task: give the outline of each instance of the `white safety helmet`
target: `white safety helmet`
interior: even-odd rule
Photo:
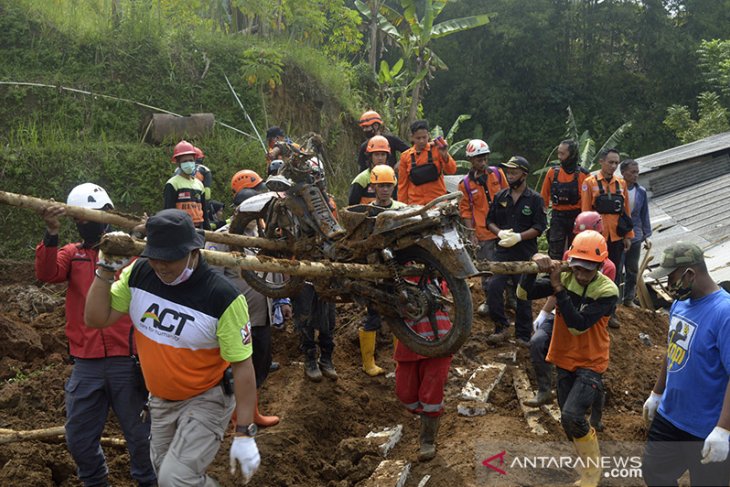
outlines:
[[[73,188],[70,192],[67,198],[67,204],[69,205],[92,209],[101,209],[108,205],[110,205],[113,209],[113,204],[105,189],[93,183],[84,183]]]
[[[490,153],[490,149],[487,143],[480,139],[474,139],[469,141],[466,148],[466,157],[474,157]]]

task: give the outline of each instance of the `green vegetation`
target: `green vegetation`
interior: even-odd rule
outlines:
[[[88,179],[105,185],[121,211],[154,212],[161,206],[161,187],[172,171],[169,156],[174,139],[155,147],[141,140],[152,110],[129,102],[51,88],[11,84],[25,82],[73,88],[135,101],[183,115],[201,112],[214,113],[216,120],[253,135],[253,130],[227,88],[223,75],[229,78],[260,132],[277,123],[296,139],[314,130],[326,139],[330,190],[342,201],[355,171],[354,157],[362,135],[355,122],[361,112],[371,107],[383,114],[387,126],[400,134],[415,116],[428,118],[432,126],[457,126],[448,133],[455,155],[465,139],[479,137],[491,144],[493,165],[514,154],[525,155],[536,170],[565,136],[564,111],[571,107],[570,135],[579,139],[586,164],[593,162],[600,141],[617,146],[623,154],[636,157],[728,129],[730,62],[730,3],[711,0],[391,0],[0,0],[0,53],[0,180],[2,189],[62,200],[72,186]],[[227,202],[229,177],[241,167],[264,168],[259,140],[218,125],[211,135],[191,141],[203,148],[214,175],[213,197]],[[0,241],[1,254],[28,258],[42,231],[41,221],[24,211],[0,207],[5,238]]]

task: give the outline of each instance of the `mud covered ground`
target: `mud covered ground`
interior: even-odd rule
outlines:
[[[358,439],[374,429],[402,423],[405,435],[388,457],[412,462],[411,475],[406,487],[416,487],[423,475],[431,475],[428,486],[483,485],[484,468],[480,461],[490,452],[480,452],[480,442],[553,442],[565,439],[559,426],[545,414],[539,418],[549,433],[540,437],[531,432],[524,418],[511,379],[516,366],[530,371],[528,351],[511,343],[497,348],[488,346],[484,341],[494,328],[489,320],[475,317],[472,336],[455,357],[446,392],[446,409],[439,437],[439,454],[431,463],[419,464],[416,460],[418,421],[401,407],[394,394],[394,378],[371,378],[362,373],[356,331],[362,311],[353,305],[338,306],[335,361],[341,380],[316,384],[304,380],[296,336],[291,328],[275,334],[274,359],[282,363],[281,370],[271,374],[261,393],[261,411],[282,416],[281,424],[260,433],[257,439],[263,463],[250,486],[355,486],[369,476],[381,459]],[[63,286],[46,286],[34,280],[32,262],[0,261],[0,428],[27,430],[64,425],[63,385],[72,368],[65,361]],[[643,442],[647,431],[641,417],[642,404],[654,382],[659,367],[666,330],[665,317],[644,311],[619,307],[620,330],[611,330],[611,363],[604,377],[607,393],[604,421],[607,429],[598,436],[603,441]],[[37,486],[79,486],[73,462],[62,440],[0,443],[0,485]],[[510,366],[491,396],[488,415],[466,419],[456,414],[457,397],[467,378],[457,375],[456,367],[472,369],[481,364],[495,361],[498,353],[517,349],[517,363]],[[105,447],[112,486],[131,486],[128,457],[124,448]],[[225,442],[209,471],[225,486],[239,485],[227,472],[229,440]],[[384,331],[378,339],[378,364],[393,372],[391,337]],[[112,412],[104,436],[122,438]],[[649,335],[652,345],[645,344],[638,338],[641,332]],[[553,483],[554,480],[534,478],[534,485]],[[479,291],[474,291],[475,310],[482,298]],[[542,303],[535,303],[535,314]]]

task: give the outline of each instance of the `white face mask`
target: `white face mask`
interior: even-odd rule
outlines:
[[[182,172],[188,175],[192,175],[194,173],[195,169],[195,162],[193,161],[187,161],[189,162],[184,162],[180,163],[180,168]]]
[[[188,280],[194,272],[194,268],[189,267],[192,253],[190,253],[185,267],[179,276],[175,278],[172,282],[166,282],[157,274],[156,274],[159,279],[165,284],[169,286],[175,286],[180,284]]]

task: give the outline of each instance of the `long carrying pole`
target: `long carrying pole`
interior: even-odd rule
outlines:
[[[236,92],[229,80],[226,74],[224,72],[224,77],[232,93],[243,112],[246,118],[251,125],[258,139],[262,146],[264,153],[267,153],[267,149],[266,145],[260,135],[254,123],[245,109]]]
[[[0,202],[9,205],[39,211],[51,205],[60,205],[64,207],[68,216],[82,220],[109,224],[121,229],[130,231],[144,222],[140,217],[117,212],[89,209],[19,194],[0,191]],[[286,243],[258,237],[250,237],[234,234],[205,231],[206,241],[241,247],[256,248],[274,251],[283,251],[288,249]]]

